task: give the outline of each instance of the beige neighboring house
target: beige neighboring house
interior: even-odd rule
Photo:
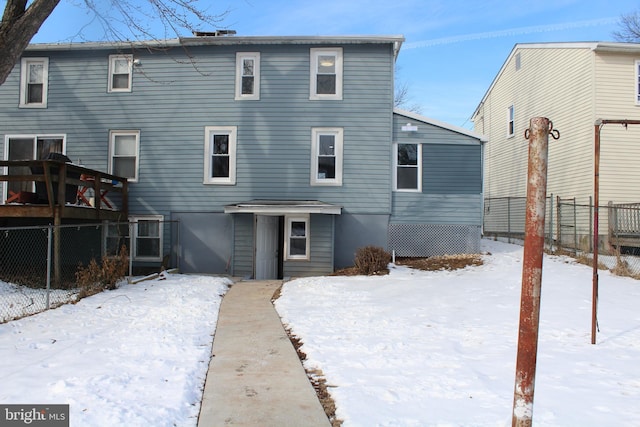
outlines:
[[[588,204],[594,193],[594,137],[596,120],[640,120],[640,44],[604,42],[574,42],[570,43],[543,43],[515,45],[472,116],[475,132],[483,135],[488,139],[484,153],[484,193],[486,199],[511,196],[526,197],[526,185],[528,146],[524,134],[532,117],[540,116],[549,118],[560,133],[560,140],[549,139],[548,193],[563,198],[576,198],[578,203]],[[640,202],[640,125],[620,125],[608,124],[602,127],[600,173],[600,204]],[[606,222],[601,221],[602,234],[606,234]]]

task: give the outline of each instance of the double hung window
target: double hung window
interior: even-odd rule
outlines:
[[[109,71],[108,92],[132,92],[132,75],[133,55],[109,55]]]
[[[287,235],[286,242],[286,258],[289,260],[309,260],[310,250],[309,225],[309,216],[301,216],[299,217],[286,217],[286,231]]]
[[[236,176],[236,138],[237,130],[236,126],[220,127],[209,126],[205,128],[204,179],[204,184],[226,184],[231,185],[235,184]]]
[[[343,70],[343,57],[341,48],[312,48],[310,51],[310,67],[311,71],[310,82],[310,100],[320,100],[324,99],[331,100],[342,100]]]
[[[397,191],[411,191],[418,192],[422,191],[422,145],[414,143],[398,143],[394,145],[394,156],[396,173],[394,175],[394,189]]]
[[[343,144],[343,128],[312,128],[312,144],[311,185],[333,185],[338,186],[342,185]]]
[[[109,170],[111,174],[123,177],[128,178],[129,182],[138,182],[138,169],[139,147],[140,131],[110,131],[110,144],[109,151],[110,155]]]
[[[105,246],[105,255],[110,256],[114,256],[118,254],[122,245],[127,245],[127,241],[131,238],[131,246],[130,250],[133,260],[142,261],[162,261],[163,239],[163,234],[162,230],[163,220],[163,215],[144,215],[142,216],[132,216],[129,218],[130,224],[124,223],[118,223],[110,224],[106,227]],[[131,229],[132,235],[129,232]]]
[[[21,63],[20,107],[25,108],[47,108],[48,79],[48,58],[22,58]]]
[[[236,55],[236,87],[235,100],[260,100],[260,52],[238,52]]]

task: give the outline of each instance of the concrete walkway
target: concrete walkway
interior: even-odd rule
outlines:
[[[244,426],[258,427],[301,427],[330,427],[329,422],[312,386],[271,302],[271,298],[280,285],[282,281],[247,281],[233,284],[222,301],[213,344],[213,354],[207,375],[199,418],[198,427]]]

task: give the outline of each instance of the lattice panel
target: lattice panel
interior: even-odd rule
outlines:
[[[421,257],[463,253],[480,253],[481,226],[459,225],[404,224],[390,224],[388,230],[389,251],[395,251],[396,256],[405,257]]]

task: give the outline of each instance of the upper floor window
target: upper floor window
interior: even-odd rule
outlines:
[[[20,107],[39,108],[47,108],[48,77],[48,68],[49,58],[22,58],[21,63]]]
[[[132,88],[132,75],[133,55],[109,55],[109,73],[108,92],[131,92]]]
[[[507,137],[511,137],[514,136],[515,132],[515,116],[514,107],[515,106],[511,105],[508,108],[507,114],[508,122],[507,133]]]
[[[237,129],[235,126],[219,127],[210,126],[205,128],[204,181],[205,184],[226,184],[231,185],[235,184],[236,164],[236,139]]]
[[[343,128],[312,128],[312,144],[311,185],[342,185],[343,142]]]
[[[342,100],[343,68],[343,59],[342,48],[312,48],[310,51],[310,100],[317,100],[326,99],[333,100]]]
[[[137,182],[138,178],[139,141],[140,135],[140,131],[111,131],[110,136],[109,157],[110,155],[109,169],[109,173],[119,176],[127,178],[129,182]]]
[[[399,191],[409,191],[422,192],[422,145],[415,143],[396,143],[394,146],[394,165],[395,169],[394,180],[394,190]]]
[[[259,100],[260,96],[260,52],[238,52],[236,55],[236,87],[235,100]]]

